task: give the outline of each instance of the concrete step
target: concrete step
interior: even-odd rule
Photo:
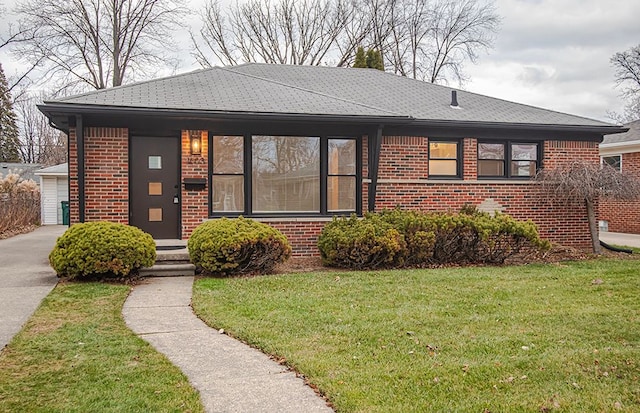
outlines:
[[[172,263],[190,263],[190,260],[188,252],[185,248],[184,250],[172,251],[157,251],[156,264]]]
[[[141,268],[139,272],[139,276],[150,277],[177,276],[195,276],[195,265],[188,263],[166,263],[160,264],[156,263],[156,264],[150,267]]]

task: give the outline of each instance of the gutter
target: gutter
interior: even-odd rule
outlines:
[[[125,115],[144,115],[183,118],[214,119],[258,120],[297,121],[309,121],[314,120],[351,122],[362,123],[372,123],[405,124],[415,120],[410,116],[379,116],[357,115],[320,114],[281,113],[271,112],[212,111],[202,110],[179,109],[146,108],[111,106],[79,105],[45,101],[43,105],[37,105],[39,110],[48,116],[63,115],[67,116],[77,114],[89,115],[94,114]]]
[[[182,109],[145,108],[137,107],[105,106],[63,103],[52,101],[45,101],[42,105],[37,105],[38,109],[50,118],[57,116],[90,115],[107,114],[111,115],[152,116],[161,116],[169,118],[186,118],[220,120],[220,119],[274,121],[319,121],[344,122],[366,124],[384,124],[390,126],[416,126],[467,129],[471,130],[479,128],[502,130],[514,130],[579,132],[605,135],[628,132],[629,128],[615,125],[571,125],[474,121],[417,119],[411,116],[384,116],[292,113],[228,111],[217,111]]]

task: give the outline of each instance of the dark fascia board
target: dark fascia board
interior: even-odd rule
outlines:
[[[318,121],[345,122],[369,124],[373,123],[404,124],[414,119],[409,116],[370,116],[348,115],[309,114],[263,112],[212,111],[196,110],[185,110],[104,106],[69,104],[45,101],[42,105],[37,105],[38,109],[50,118],[78,115],[107,115],[111,116],[126,115],[135,115],[158,116],[166,118],[220,119],[252,120],[303,121]]]
[[[462,129],[476,129],[480,127],[484,129],[503,130],[507,129],[516,130],[551,131],[564,131],[571,132],[571,131],[600,134],[613,134],[626,132],[630,129],[624,126],[608,125],[599,126],[595,125],[570,125],[548,124],[512,123],[461,121],[431,120],[420,120],[413,121],[411,126],[440,127],[446,128],[451,127]]]
[[[469,137],[477,135],[479,129],[484,131],[483,135],[488,136],[494,131],[500,135],[509,131],[560,132],[567,135],[577,133],[589,135],[591,140],[602,140],[602,135],[628,132],[629,128],[621,126],[573,125],[517,123],[509,123],[473,121],[437,120],[416,119],[409,116],[369,116],[278,113],[221,111],[185,110],[108,106],[74,104],[51,101],[46,101],[36,107],[50,119],[61,118],[76,115],[96,115],[123,116],[130,115],[159,116],[165,118],[182,118],[216,120],[222,119],[229,120],[262,120],[286,122],[323,121],[365,124],[384,124],[386,129],[399,127],[408,130],[416,130],[417,135],[424,134],[425,130],[445,130],[454,128],[459,132],[470,131]],[[53,124],[60,129],[67,130],[61,125],[57,125]]]

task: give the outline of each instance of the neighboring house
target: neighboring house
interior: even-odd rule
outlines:
[[[20,176],[20,179],[25,180],[33,180],[37,183],[39,183],[38,180],[34,174],[35,171],[41,168],[41,164],[29,163],[12,163],[0,162],[0,176],[5,177],[10,173],[14,173]]]
[[[41,203],[41,219],[43,225],[56,225],[63,224],[63,220],[62,201],[69,201],[68,163],[61,164],[48,167],[35,171],[35,175],[39,176]]]
[[[601,161],[609,164],[623,171],[634,174],[640,178],[640,119],[625,125],[629,130],[625,133],[605,136],[603,141],[600,145],[600,151]],[[608,228],[608,231],[617,232],[640,234],[640,201],[625,201],[601,200],[599,204],[599,218],[601,222],[601,227]]]
[[[187,238],[202,220],[243,215],[266,222],[281,230],[292,241],[295,255],[318,255],[316,243],[320,230],[331,217],[397,207],[425,210],[457,210],[468,203],[488,211],[503,211],[518,219],[531,219],[538,224],[542,237],[567,245],[590,248],[588,224],[582,203],[569,208],[556,208],[541,199],[539,186],[530,180],[537,169],[579,158],[598,161],[598,145],[604,135],[627,131],[610,124],[484,96],[369,69],[252,64],[231,67],[208,69],[44,102],[39,108],[57,128],[69,133],[71,223],[106,219],[138,226],[158,238]]]

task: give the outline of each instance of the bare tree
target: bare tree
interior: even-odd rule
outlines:
[[[186,13],[181,0],[23,0],[16,8],[28,33],[13,48],[15,55],[29,62],[40,62],[47,71],[44,80],[59,79],[62,87],[73,87],[102,89],[110,86],[119,86],[127,79],[141,78],[149,69],[172,63],[165,51],[172,43],[172,29],[177,28],[181,18]]]
[[[622,88],[622,97],[627,99],[628,103],[625,109],[625,114],[620,117],[622,121],[632,121],[640,118],[640,44],[623,52],[615,53],[610,60],[616,70],[615,74],[617,85]]]
[[[44,99],[42,96],[32,95],[27,95],[15,102],[19,121],[20,132],[19,136],[20,144],[20,155],[24,163],[37,163],[43,165],[53,165],[66,162],[67,158],[67,144],[66,135],[50,126],[46,117],[37,109],[36,104]]]
[[[407,0],[408,8],[413,12],[404,14],[401,23],[408,36],[406,49],[409,53],[411,65],[409,70],[403,70],[412,77],[437,83],[452,79],[462,83],[465,79],[462,69],[466,60],[476,63],[480,51],[492,48],[494,36],[500,24],[500,19],[492,3],[484,4],[476,0],[453,1],[445,0],[435,2],[430,8],[425,0]]]
[[[204,9],[203,26],[198,37],[192,34],[196,60],[205,67],[213,66],[214,60],[231,65],[246,62],[259,62],[314,65],[329,64],[344,66],[353,64],[357,47],[379,51],[387,69],[399,74],[433,82],[441,82],[450,78],[463,81],[462,65],[467,61],[476,62],[480,51],[491,47],[494,35],[500,22],[492,3],[485,4],[477,0],[454,1],[450,0],[319,0],[277,0],[275,4],[268,0],[251,0],[222,9],[218,0],[209,0]]]
[[[586,209],[592,243],[593,253],[601,254],[596,217],[595,204],[599,198],[604,198],[620,200],[636,200],[640,198],[640,178],[625,172],[621,172],[607,164],[601,166],[597,163],[584,160],[577,160],[551,169],[543,169],[535,178],[541,185],[542,191],[550,201],[565,206],[574,202],[584,203]]]
[[[210,55],[212,55],[224,64],[236,64],[242,62],[259,62],[283,64],[296,64],[317,65],[323,63],[333,48],[337,40],[353,17],[354,9],[352,4],[342,0],[280,0],[276,3],[266,0],[250,0],[244,3],[237,3],[223,13],[218,0],[211,0],[205,5],[203,17],[203,26],[200,32],[200,41],[192,34],[196,59],[202,66],[209,67],[213,65]]]

